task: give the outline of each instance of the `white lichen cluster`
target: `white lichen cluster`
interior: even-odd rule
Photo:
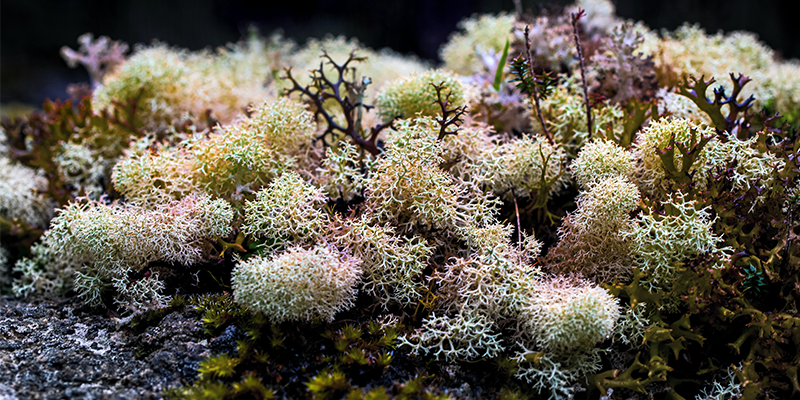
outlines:
[[[378,225],[370,224],[364,218],[352,221],[342,222],[341,230],[335,234],[333,240],[348,251],[347,252],[362,260],[363,278],[362,290],[373,296],[385,306],[392,302],[396,302],[404,306],[411,306],[421,298],[426,288],[422,273],[433,250],[424,238],[414,237],[408,239],[395,235],[395,229],[390,225]]]
[[[312,242],[326,230],[328,221],[327,215],[320,210],[321,205],[325,202],[326,198],[320,189],[306,183],[295,173],[288,172],[280,176],[266,188],[256,193],[256,200],[246,202],[244,209],[244,222],[241,228],[244,233],[252,237],[265,239],[270,249],[279,249],[294,243]]]
[[[352,307],[357,291],[355,287],[361,275],[360,260],[327,246],[318,245],[309,249],[294,247],[272,257],[255,256],[239,263],[232,277],[232,284],[236,301],[254,311],[261,312],[273,322],[294,321],[311,321],[317,319],[325,321],[332,321],[337,312]]]
[[[715,78],[718,85],[726,88],[727,94],[731,94],[733,87],[728,73],[740,73],[752,79],[743,89],[740,100],[754,94],[757,107],[771,106],[794,121],[798,118],[798,105],[800,105],[800,87],[797,82],[797,78],[800,74],[800,68],[796,61],[783,61],[778,58],[773,50],[760,41],[753,33],[739,32],[708,34],[700,26],[687,24],[661,38],[647,39],[639,49],[645,53],[655,55],[655,61],[660,72],[660,80],[675,82],[685,76],[692,75],[696,77]],[[705,95],[714,97],[710,90]]]
[[[187,111],[198,116],[204,115],[207,109],[212,111],[214,117],[224,122],[231,122],[248,104],[262,102],[266,99],[274,99],[278,96],[273,85],[264,87],[265,79],[279,67],[280,55],[287,43],[277,36],[267,39],[251,35],[248,39],[238,44],[211,51],[207,50],[194,53],[157,43],[151,46],[137,46],[128,60],[104,78],[102,84],[94,93],[94,105],[99,109],[123,106],[134,98],[142,116],[141,122],[153,128],[164,127]]]
[[[42,174],[26,166],[14,163],[6,157],[0,157],[0,217],[11,219],[19,219],[32,226],[45,227],[53,214],[53,204],[45,197],[39,193],[47,191],[48,181]]]
[[[44,245],[50,248],[35,254],[34,263],[43,264],[37,258],[54,256],[67,259],[76,271],[75,288],[87,303],[93,305],[102,305],[102,294],[105,289],[113,285],[119,296],[115,299],[121,306],[136,310],[165,304],[165,299],[160,292],[163,285],[158,278],[158,271],[134,282],[129,275],[146,269],[152,261],[161,261],[182,265],[190,265],[204,260],[208,251],[203,242],[228,234],[233,217],[233,210],[224,200],[213,200],[204,195],[192,195],[178,201],[161,205],[151,210],[146,210],[118,205],[108,206],[98,202],[71,203],[61,210],[53,220]],[[35,281],[35,276],[26,276],[23,281]]]
[[[718,252],[723,256],[730,253],[731,248],[717,248],[721,238],[713,233],[712,227],[713,221],[708,207],[698,208],[695,202],[687,199],[683,193],[677,192],[661,204],[665,209],[665,215],[660,215],[654,212],[648,214],[642,213],[636,219],[636,229],[625,234],[632,239],[632,253],[637,265],[646,275],[644,280],[651,290],[656,291],[676,278],[678,273],[678,268],[684,260],[696,255],[705,253]]]
[[[554,262],[549,265],[551,271],[559,273],[579,273],[588,278],[601,282],[626,281],[631,276],[633,263],[630,250],[631,240],[627,235],[636,225],[631,215],[638,208],[640,193],[636,186],[622,175],[609,177],[593,186],[588,190],[581,192],[577,199],[578,207],[574,213],[570,214],[559,228],[560,241],[550,254]]]

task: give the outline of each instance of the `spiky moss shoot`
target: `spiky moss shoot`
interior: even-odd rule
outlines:
[[[557,194],[568,185],[569,179],[566,169],[566,154],[560,146],[551,146],[544,137],[538,135],[528,136],[502,144],[497,148],[486,153],[483,165],[484,182],[488,190],[499,196],[508,198],[517,197],[535,197],[543,192],[547,195]]]
[[[571,13],[581,9],[585,10],[585,16],[579,20],[582,26],[588,31],[587,33],[595,35],[602,35],[611,33],[613,29],[619,27],[624,21],[616,15],[616,11],[614,3],[609,0],[576,0],[575,4],[568,7],[566,11]]]
[[[629,215],[638,208],[640,197],[639,189],[624,176],[611,176],[596,184],[589,190],[581,193],[577,199],[578,207],[576,211],[569,215],[558,231],[560,240],[548,255],[549,261],[547,267],[552,273],[565,274],[578,273],[589,279],[598,282],[612,283],[616,280],[623,281],[629,280],[634,263],[630,251],[631,239],[622,234],[632,230],[637,225]]]
[[[162,204],[150,210],[116,205],[109,206],[97,202],[69,203],[51,222],[51,228],[48,232],[49,242],[55,255],[83,265],[77,272],[75,287],[81,297],[90,305],[100,305],[103,291],[113,284],[119,297],[115,300],[122,306],[134,309],[155,307],[162,304],[165,300],[159,293],[161,285],[157,278],[158,272],[132,283],[128,275],[129,271],[140,271],[151,262],[156,261],[188,265],[207,259],[203,243],[228,234],[233,218],[233,209],[224,200],[211,200],[207,195],[191,195],[180,201]]]
[[[460,22],[458,27],[464,31],[452,34],[448,41],[440,50],[440,56],[445,63],[446,67],[462,75],[471,75],[488,71],[493,73],[497,65],[495,58],[501,54],[507,40],[512,42],[513,38],[512,30],[515,16],[504,13],[496,15],[475,15]],[[492,60],[492,65],[485,65],[484,57]]]
[[[613,332],[615,323],[620,314],[618,300],[606,290],[590,283],[562,277],[554,277],[538,280],[531,291],[528,304],[523,310],[521,318],[526,324],[528,331],[534,339],[538,347],[549,352],[564,353],[589,350],[597,344],[609,338]]]
[[[492,321],[483,315],[476,314],[468,316],[460,315],[454,317],[442,316],[438,317],[433,314],[423,320],[422,327],[408,338],[400,337],[401,346],[409,349],[412,354],[419,355],[429,355],[439,360],[458,361],[486,358],[494,358],[505,350],[501,340]]]
[[[414,73],[409,76],[395,80],[385,85],[378,95],[376,104],[380,111],[380,115],[386,120],[399,116],[410,118],[420,114],[424,116],[437,116],[441,114],[441,109],[437,101],[436,91],[432,84],[438,85],[443,83],[442,96],[449,94],[450,108],[460,107],[466,104],[465,89],[455,74],[445,70],[429,70],[422,73]]]
[[[320,244],[308,249],[297,246],[269,258],[255,256],[239,263],[233,273],[232,282],[236,302],[256,312],[260,312],[273,322],[277,323],[285,321],[310,321],[317,319],[332,321],[337,312],[348,309],[353,306],[357,291],[356,286],[362,274],[360,266],[361,260],[325,245]]]
[[[362,261],[362,268],[364,272],[362,290],[375,297],[385,306],[393,300],[404,306],[413,306],[426,290],[421,274],[427,266],[427,261],[434,249],[425,239],[419,237],[405,238],[397,236],[390,225],[370,225],[364,217],[357,220],[344,222],[341,230],[332,240]]]
[[[676,192],[661,204],[664,209],[664,214],[653,212],[640,214],[636,220],[635,230],[623,234],[632,239],[632,252],[637,265],[646,275],[644,281],[651,291],[660,291],[678,277],[681,264],[691,257],[702,253],[721,252],[724,257],[730,252],[730,248],[717,249],[717,245],[722,239],[713,233],[713,222],[708,207],[698,209],[696,202],[686,199],[683,193]]]
[[[323,232],[329,220],[326,214],[319,209],[327,200],[321,190],[305,182],[297,173],[287,172],[277,178],[266,188],[256,193],[256,200],[245,202],[244,211],[244,222],[241,229],[244,233],[253,237],[265,239],[267,248],[271,251],[278,250],[292,244],[297,244],[312,241]]]
[[[542,115],[549,132],[553,134],[555,142],[561,145],[570,158],[576,158],[579,149],[583,147],[589,135],[586,120],[586,112],[582,86],[579,73],[568,76],[559,74],[559,83],[551,95],[541,101]],[[592,108],[593,128],[592,136],[600,135],[606,138],[618,138],[622,133],[625,112],[619,105],[611,104],[598,104]],[[537,116],[532,112],[531,121],[534,132],[540,133],[544,132]],[[607,127],[611,127],[610,131]]]
[[[628,177],[633,173],[635,166],[635,161],[632,154],[611,141],[599,138],[595,138],[584,146],[579,152],[577,158],[570,165],[573,177],[583,190],[589,190],[601,182],[609,178],[617,176]]]
[[[278,38],[273,38],[269,44],[253,35],[250,39],[238,45],[230,45],[215,52],[205,51],[194,53],[158,44],[149,47],[139,46],[128,60],[105,78],[103,84],[95,91],[93,101],[97,109],[113,109],[119,104],[126,104],[129,99],[136,99],[139,119],[136,123],[143,124],[152,129],[164,129],[186,112],[201,116],[209,109],[213,111],[213,116],[223,122],[231,122],[249,104],[277,97],[274,89],[264,87],[263,80],[273,72],[275,51],[283,46]]]
[[[0,217],[7,219],[18,218],[28,224],[41,228],[46,227],[53,213],[54,204],[39,193],[46,192],[48,184],[43,174],[23,165],[14,164],[7,157],[0,157]]]
[[[188,147],[196,159],[196,179],[200,185],[214,195],[238,201],[244,200],[284,172],[299,166],[308,158],[306,152],[316,129],[313,117],[302,105],[286,98],[275,102],[265,102],[253,109],[251,117],[231,126],[226,126],[212,134],[209,138],[191,143]]]
[[[663,162],[659,153],[667,150],[673,137],[676,145],[686,146],[690,149],[694,144],[692,140],[699,141],[702,137],[716,136],[714,129],[704,125],[698,125],[686,119],[676,118],[654,120],[637,134],[637,140],[634,145],[637,158],[641,160],[637,167],[635,179],[645,193],[654,195],[657,188],[667,179]],[[704,182],[707,172],[705,167],[709,160],[705,147],[697,156],[695,164],[689,169],[689,174],[694,174],[696,181]],[[676,149],[675,156],[675,167],[679,169],[683,168],[683,155]]]

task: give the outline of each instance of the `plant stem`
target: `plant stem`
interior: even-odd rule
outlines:
[[[591,108],[588,95],[588,88],[585,76],[585,62],[583,54],[582,47],[579,36],[578,25],[578,20],[585,15],[585,10],[579,9],[579,12],[571,14],[572,20],[573,34],[577,49],[580,67],[581,77],[583,87],[587,121],[587,140],[591,138],[592,130],[592,119]]]
[[[532,95],[536,111],[537,118],[542,128],[544,134],[550,144],[555,146],[554,140],[547,127],[543,118],[540,105],[540,101],[536,84],[534,84],[532,88]],[[529,31],[529,27],[527,24],[524,33],[527,53],[528,63],[532,80],[536,83],[536,76],[534,75],[532,55],[530,48]]]

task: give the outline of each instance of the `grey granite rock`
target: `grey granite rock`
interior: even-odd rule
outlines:
[[[0,400],[45,399],[153,399],[162,398],[164,389],[190,383],[196,378],[198,364],[209,353],[205,333],[192,307],[167,315],[157,325],[138,330],[124,324],[119,327],[111,317],[84,312],[77,299],[55,300],[40,298],[21,300],[6,297],[0,299]]]

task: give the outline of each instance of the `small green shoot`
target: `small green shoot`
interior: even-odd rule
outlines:
[[[509,47],[509,40],[506,41],[502,55],[498,63],[494,81],[494,90],[499,92],[501,85],[503,76],[503,72],[508,55]]]

